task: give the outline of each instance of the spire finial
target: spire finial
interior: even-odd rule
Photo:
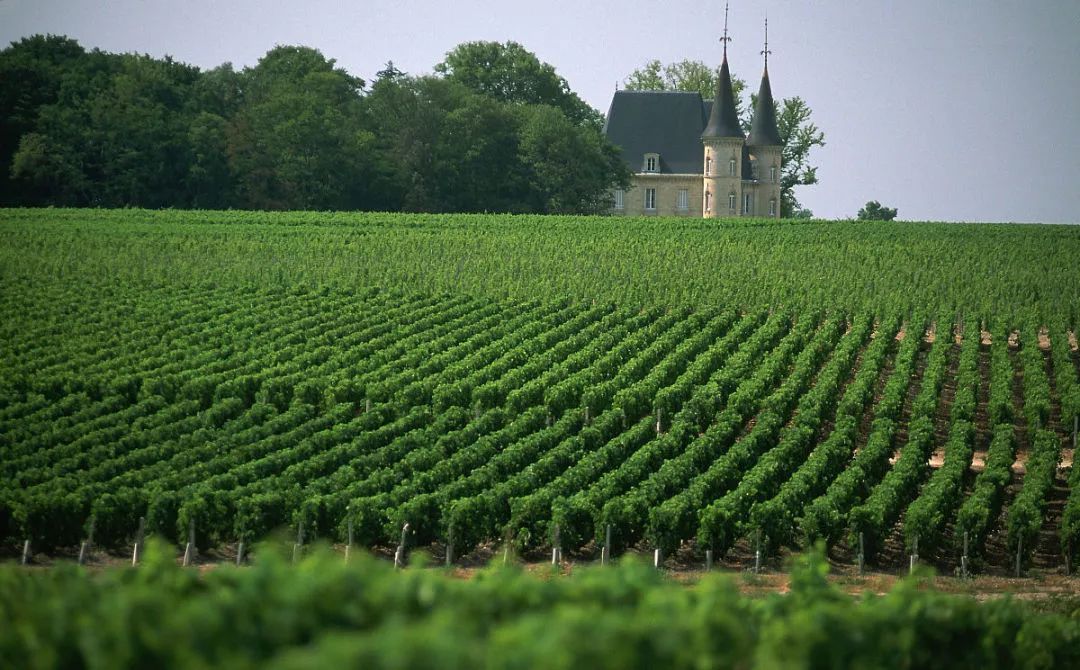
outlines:
[[[765,69],[767,72],[768,56],[771,52],[768,47],[768,24],[767,11],[765,17],[765,37],[764,48],[761,53],[764,57],[764,61]]]
[[[729,3],[725,2],[725,15],[724,30],[723,35],[720,39],[723,45],[723,54],[725,61],[727,54],[727,44],[732,40],[728,35],[728,4]]]

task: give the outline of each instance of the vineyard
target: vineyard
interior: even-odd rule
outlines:
[[[346,566],[339,555],[318,553],[295,566],[272,550],[262,551],[256,564],[240,569],[225,567],[203,573],[178,567],[169,548],[151,544],[139,569],[111,570],[94,575],[70,565],[44,571],[0,565],[0,610],[13,625],[0,626],[0,662],[17,668],[267,668],[285,670],[321,667],[491,669],[768,668],[1066,668],[1080,665],[1080,628],[1075,601],[1046,608],[1013,599],[981,601],[927,590],[918,582],[901,583],[885,595],[851,598],[826,579],[824,562],[813,555],[793,566],[790,594],[742,595],[732,575],[712,573],[691,587],[672,582],[643,562],[628,561],[609,568],[583,569],[568,577],[545,578],[511,567],[494,566],[465,581],[431,569],[394,570],[388,562],[359,555]]]
[[[653,552],[674,565],[759,551],[768,559],[824,542],[838,559],[896,569],[913,555],[940,568],[1011,572],[1035,567],[1069,569],[1080,544],[1080,478],[1071,475],[1080,403],[1080,359],[1075,340],[1080,277],[1069,265],[1080,250],[1080,228],[989,225],[697,222],[514,217],[13,210],[0,216],[0,534],[7,554],[63,551],[89,540],[101,547],[128,548],[141,531],[207,551],[263,540],[276,530],[383,551],[403,543],[460,558],[504,542],[525,555],[549,555],[553,547],[583,560],[634,550]]]

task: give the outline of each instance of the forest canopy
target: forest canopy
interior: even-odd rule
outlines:
[[[553,68],[516,43],[473,42],[457,46],[428,76],[403,74],[390,62],[369,82],[351,75],[315,48],[277,45],[252,66],[237,71],[229,62],[207,71],[167,58],[89,50],[68,37],[35,35],[14,43],[0,53],[0,205],[407,211],[448,212],[596,213],[608,209],[611,188],[625,186],[629,176],[616,148],[601,135],[600,114],[583,102]]]

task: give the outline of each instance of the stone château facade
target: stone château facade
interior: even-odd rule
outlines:
[[[778,130],[766,59],[749,135],[744,134],[738,118],[727,59],[726,44],[715,99],[706,103],[699,93],[663,91],[616,91],[603,130],[608,139],[622,150],[623,159],[633,174],[630,189],[613,193],[615,214],[636,216],[651,215],[715,218],[736,216],[779,218],[781,209],[780,181],[782,162],[782,144]]]

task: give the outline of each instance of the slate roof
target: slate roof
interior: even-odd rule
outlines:
[[[617,91],[612,100],[604,127],[605,136],[614,144],[621,147],[623,160],[632,172],[641,172],[645,153],[658,153],[660,157],[660,173],[701,174],[703,157],[701,135],[712,107],[712,103],[704,103],[699,93],[660,91]]]
[[[703,138],[715,138],[726,137],[744,139],[745,137],[738,118],[726,53],[722,64],[715,97],[708,123],[701,136]]]
[[[767,68],[763,74],[754,111],[754,115],[750,133],[747,140],[750,145],[757,146],[779,146],[783,145],[778,131],[775,113],[775,107],[770,85]]]

